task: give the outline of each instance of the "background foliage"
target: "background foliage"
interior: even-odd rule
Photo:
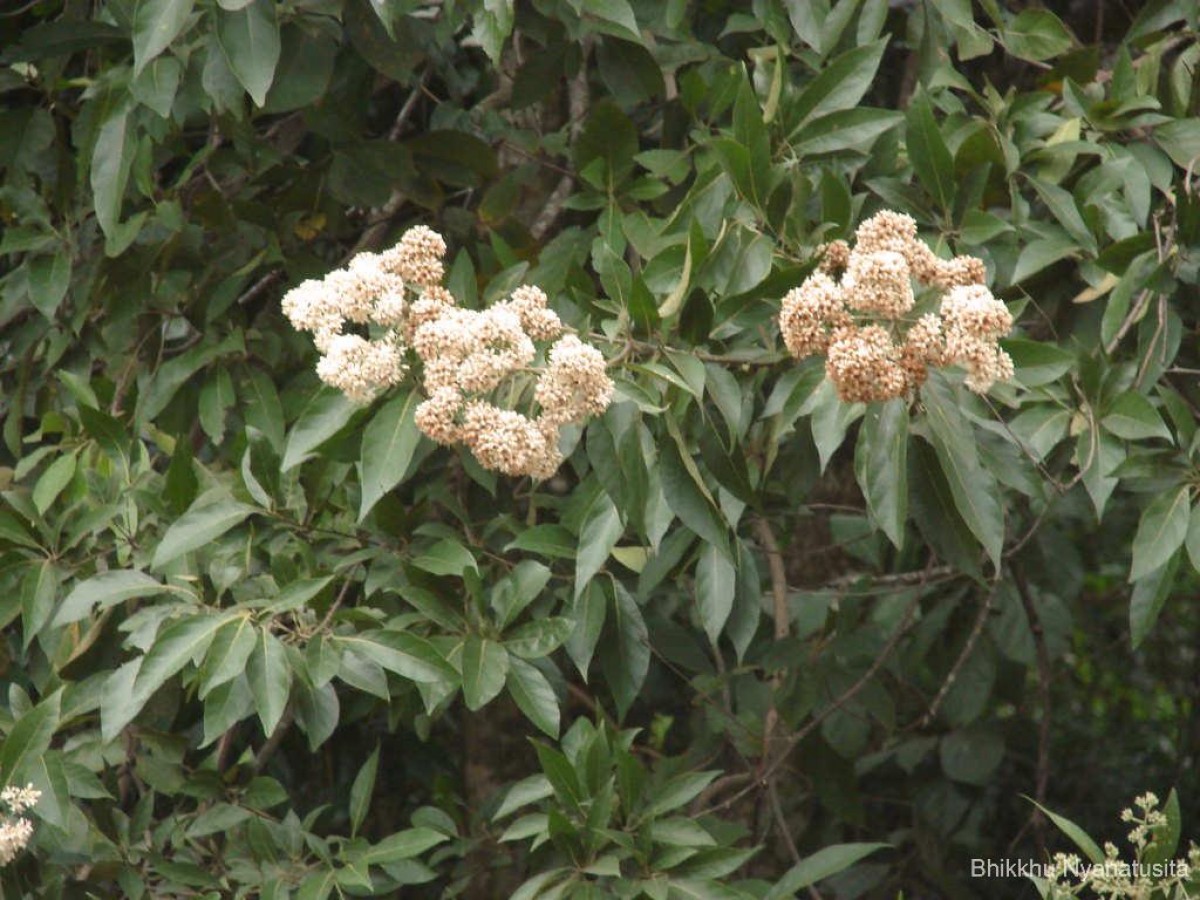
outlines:
[[[43,793],[35,844],[2,874],[6,897],[86,897],[568,896],[791,897],[819,879],[824,897],[997,897],[1021,885],[968,880],[967,859],[1062,849],[1022,794],[1068,815],[1101,841],[1133,793],[1177,787],[1185,821],[1195,821],[1198,665],[1197,281],[1200,276],[1196,12],[1180,2],[1007,7],[996,0],[755,0],[751,4],[639,0],[34,0],[0,12],[1,441],[0,782],[33,782]],[[448,284],[463,305],[481,305],[528,281],[611,358],[619,402],[573,437],[569,463],[548,483],[500,478],[418,436],[404,390],[357,409],[316,382],[312,345],[279,315],[279,294],[420,222],[437,227],[453,246]],[[936,250],[979,255],[1019,323],[1009,342],[1018,377],[982,400],[936,375],[913,404],[841,405],[813,361],[795,365],[776,334],[777,299],[813,269],[816,248],[883,207],[912,214]]]

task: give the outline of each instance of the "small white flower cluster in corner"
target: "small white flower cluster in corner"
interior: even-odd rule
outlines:
[[[32,783],[23,788],[7,786],[0,793],[0,804],[6,808],[0,818],[0,867],[6,866],[25,848],[33,834],[33,824],[22,815],[40,800],[41,792],[33,788]]]
[[[1075,854],[1056,853],[1052,862],[1051,897],[1062,898],[1080,896],[1084,890],[1114,900],[1148,900],[1153,897],[1165,900],[1181,900],[1192,895],[1187,891],[1194,871],[1200,870],[1200,848],[1192,843],[1186,860],[1147,861],[1146,854],[1153,844],[1157,833],[1169,825],[1167,814],[1158,809],[1159,799],[1154,793],[1148,792],[1134,799],[1134,807],[1123,810],[1120,821],[1134,825],[1127,836],[1136,858],[1131,862],[1121,860],[1118,848],[1111,842],[1104,843],[1104,860],[1097,863],[1085,863]]]
[[[409,370],[406,354],[410,349],[420,361],[426,400],[416,409],[416,424],[424,434],[442,444],[463,443],[484,467],[510,475],[548,479],[564,461],[559,446],[560,426],[580,423],[603,412],[612,399],[614,387],[599,351],[567,333],[539,287],[522,286],[506,300],[481,311],[461,309],[443,285],[445,242],[439,234],[420,225],[407,231],[396,246],[382,254],[359,253],[345,269],[294,287],[283,299],[283,311],[296,328],[310,332],[323,355],[317,366],[318,377],[356,402],[367,402],[404,379]],[[531,385],[533,409],[529,415],[494,403],[497,394],[520,399]],[[371,338],[344,331],[350,322],[377,335]],[[551,342],[540,366],[536,342]]]
[[[874,402],[912,394],[926,379],[929,366],[961,365],[967,370],[966,387],[983,394],[995,380],[1007,380],[1013,373],[1012,359],[995,343],[1013,327],[1011,313],[985,286],[986,271],[981,260],[968,256],[940,259],[917,237],[916,221],[906,215],[886,210],[859,225],[854,248],[839,240],[826,246],[820,268],[783,298],[779,320],[786,347],[796,359],[819,354],[826,356],[826,374],[844,402]],[[913,321],[907,318],[915,303],[913,281],[945,292],[938,313],[927,313]]]

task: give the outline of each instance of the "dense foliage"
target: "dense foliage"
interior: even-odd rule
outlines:
[[[967,897],[1036,889],[1028,883],[971,880],[970,857],[1044,858],[1067,846],[1030,800],[1069,818],[1068,833],[1117,840],[1112,813],[1148,788],[1172,800],[1146,851],[1165,858],[1196,814],[1200,611],[1198,348],[1200,98],[1196,10],[1191,3],[1040,5],[869,0],[33,0],[0,10],[0,626],[0,782],[40,790],[29,848],[0,870],[3,897],[794,897]],[[360,406],[317,380],[313,342],[282,316],[283,292],[394,242],[413,224],[433,226],[450,244],[445,285],[462,308],[485,309],[523,284],[540,286],[563,322],[604,354],[616,394],[603,415],[562,429],[563,466],[546,481],[497,475],[462,447],[438,447],[416,429],[417,381]],[[841,402],[819,358],[795,361],[779,337],[780,298],[814,272],[822,247],[884,208],[911,215],[938,256],[976,255],[1017,324],[1003,345],[1016,373],[977,396],[956,367],[935,370],[914,395],[870,404]]]

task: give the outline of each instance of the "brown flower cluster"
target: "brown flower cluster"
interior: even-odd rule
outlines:
[[[421,363],[426,400],[416,408],[417,428],[440,444],[464,443],[484,467],[507,474],[549,478],[563,462],[558,433],[562,425],[580,423],[605,411],[615,390],[599,351],[567,333],[541,289],[526,285],[515,290],[507,300],[480,311],[457,308],[453,296],[443,286],[445,243],[439,234],[422,226],[408,230],[396,246],[380,254],[358,254],[347,267],[316,281],[306,281],[283,297],[283,310],[295,327],[311,332],[322,356],[317,366],[318,377],[357,402],[365,402],[406,377],[409,349]],[[493,403],[498,392],[510,399],[530,395],[538,410],[532,416]],[[371,338],[345,330],[348,322],[371,330]],[[536,342],[553,342],[540,356]]]
[[[782,336],[790,354],[799,359],[814,355],[826,356],[826,373],[844,402],[875,402],[913,393],[925,380],[930,366],[960,365],[967,370],[966,387],[983,394],[994,381],[1012,377],[1012,360],[996,343],[1013,327],[1011,313],[985,286],[986,270],[981,260],[968,256],[940,259],[918,238],[915,220],[906,215],[886,210],[860,224],[853,249],[841,240],[824,246],[819,270],[783,297],[779,319]],[[938,312],[910,318],[915,305],[914,283],[945,292]]]

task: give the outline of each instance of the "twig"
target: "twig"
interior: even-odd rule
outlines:
[[[346,256],[343,262],[347,262],[359,252],[376,249],[381,243],[392,218],[403,206],[408,197],[403,191],[393,191],[388,200],[380,209],[375,222],[366,229]],[[418,76],[416,84],[398,113],[388,135],[388,140],[394,142],[399,139],[423,92],[424,84],[428,72],[424,71]]]
[[[1039,807],[1044,806],[1049,776],[1049,746],[1051,719],[1051,664],[1042,624],[1023,574],[1015,567],[1010,567],[1014,582],[1022,603],[1035,644],[1038,676],[1038,689],[1041,718],[1039,725],[1035,785],[1035,799]],[[1031,816],[1039,858],[1046,858],[1045,834],[1045,819],[1040,809],[1035,808]]]
[[[567,86],[570,143],[574,143],[582,131],[589,105],[588,82],[588,60],[592,42],[586,38],[581,45],[580,70]],[[564,173],[547,199],[543,208],[531,226],[530,232],[535,241],[540,242],[561,214],[573,188],[574,176],[570,173]]]
[[[284,276],[284,270],[276,269],[263,276],[237,298],[236,304],[240,306],[245,306],[263,294]]]
[[[996,588],[995,582],[988,590],[981,604],[973,627],[963,648],[925,714],[918,722],[918,728],[927,727],[937,714],[943,701],[953,686],[961,670],[971,655],[986,623]]]
[[[727,808],[758,787],[769,784],[769,780],[786,761],[787,751],[797,745],[823,722],[827,717],[850,701],[868,684],[887,661],[899,642],[908,631],[921,598],[919,592],[907,607],[898,626],[886,643],[873,663],[858,680],[817,714],[802,728],[788,737],[783,743],[785,752],[778,754],[763,771],[759,773],[755,782],[720,803],[701,811],[701,814],[714,813]]]
[[[768,521],[760,516],[755,516],[753,523],[755,533],[767,557],[769,568],[773,600],[774,635],[776,640],[785,639],[789,633],[789,616],[787,600],[787,578],[782,555],[773,531]]]
[[[252,774],[259,775],[278,749],[294,721],[294,701],[289,699],[284,711],[274,730],[255,756],[250,767]]]

